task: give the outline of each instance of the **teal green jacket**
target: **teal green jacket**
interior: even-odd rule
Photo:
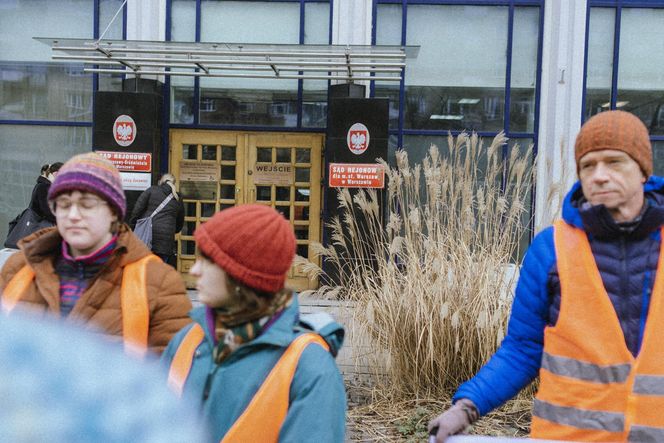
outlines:
[[[190,315],[194,321],[201,325],[206,335],[204,340],[196,350],[192,366],[182,394],[201,402],[204,415],[211,429],[212,441],[219,442],[244,410],[266,377],[293,339],[302,332],[299,320],[299,306],[296,298],[277,320],[261,335],[252,341],[241,346],[219,365],[215,364],[212,358],[213,340],[206,326],[204,306],[194,309]],[[344,442],[346,401],[343,381],[332,354],[320,346],[312,344],[305,349],[301,356],[291,385],[289,409],[279,437],[279,442],[299,442],[312,441],[317,443]],[[162,362],[169,367],[175,353],[185,335],[194,324],[190,324],[175,335],[162,356]],[[320,332],[324,339],[332,339],[332,349],[340,345],[331,332],[338,332],[341,327],[334,322],[334,328],[327,326]],[[266,414],[271,409],[266,405]]]

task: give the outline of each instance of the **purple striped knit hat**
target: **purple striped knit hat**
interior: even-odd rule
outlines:
[[[60,194],[77,190],[94,193],[108,202],[118,215],[121,220],[125,218],[126,208],[126,200],[119,172],[111,162],[94,152],[73,156],[62,166],[48,192],[48,199],[52,200]]]

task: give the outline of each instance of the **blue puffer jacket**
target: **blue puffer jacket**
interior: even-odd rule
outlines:
[[[246,407],[272,368],[295,337],[301,333],[297,298],[266,331],[254,340],[241,346],[218,366],[212,360],[213,339],[206,325],[204,306],[192,310],[191,317],[202,326],[206,334],[205,339],[196,351],[190,373],[184,387],[184,394],[202,403],[203,414],[211,427],[212,441],[219,442]],[[316,345],[309,345],[302,353],[291,385],[289,409],[279,437],[279,442],[297,442],[308,441],[337,443],[344,441],[346,400],[342,378],[331,353]],[[162,362],[169,367],[179,344],[193,324],[178,332],[162,355]],[[332,323],[319,332],[333,348],[341,345],[338,332],[342,330],[340,325]],[[206,389],[209,394],[204,398]]]
[[[584,199],[579,183],[575,184],[566,197],[563,207],[563,220],[586,231],[596,263],[623,330],[627,346],[635,356],[640,346],[659,256],[660,232],[658,228],[664,224],[664,178],[652,176],[644,186],[647,200],[646,209],[635,222],[617,225],[603,206],[590,206]],[[544,327],[556,324],[560,303],[560,285],[557,271],[552,226],[536,235],[524,258],[508,325],[508,333],[497,351],[475,377],[461,385],[453,399],[467,398],[473,401],[483,416],[514,396],[538,375],[543,349]]]

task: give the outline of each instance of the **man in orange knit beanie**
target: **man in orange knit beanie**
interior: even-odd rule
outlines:
[[[664,343],[660,342],[660,325],[664,323],[664,267],[661,236],[664,223],[664,178],[653,176],[652,150],[647,128],[636,116],[624,111],[607,111],[592,117],[581,128],[575,143],[575,158],[579,180],[565,198],[561,219],[535,237],[523,261],[510,317],[508,333],[496,353],[475,377],[460,386],[453,398],[453,406],[428,424],[433,440],[441,443],[450,435],[463,432],[473,421],[510,399],[539,375],[540,384],[532,412],[531,437],[540,439],[576,441],[664,441]]]

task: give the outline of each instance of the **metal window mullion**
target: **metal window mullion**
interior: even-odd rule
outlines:
[[[505,90],[504,109],[504,131],[506,135],[510,135],[510,124],[511,82],[512,53],[513,41],[514,13],[514,5],[512,0],[508,8],[508,18],[506,50]],[[503,174],[501,180],[501,191],[504,192],[507,186],[508,166],[506,161],[508,154],[508,146],[506,142],[502,147],[501,151],[502,157],[502,168]]]
[[[297,108],[296,121],[296,127],[299,128],[302,126],[303,110],[303,79],[297,79],[297,100],[296,104]],[[300,0],[299,35],[299,43],[300,45],[304,44],[305,16],[305,4],[304,0]],[[303,71],[298,71],[298,75],[303,75]]]
[[[196,76],[194,79],[194,90],[192,111],[193,113],[193,125],[196,126],[199,124],[200,102],[200,98],[201,94],[200,89],[200,77]],[[201,26],[202,16],[201,18],[202,11],[201,4],[201,0],[196,0],[196,10],[195,17],[196,15],[195,34],[195,41],[200,43],[201,35]],[[197,73],[200,70],[196,69]]]
[[[403,143],[405,112],[405,108],[404,104],[405,98],[405,83],[406,67],[402,68],[402,73],[400,82],[399,99],[398,135],[397,138],[397,148],[403,148]],[[402,17],[401,42],[402,46],[406,46],[407,36],[407,0],[402,0],[401,7],[402,5]]]
[[[619,62],[620,40],[620,30],[622,6],[621,5],[622,1],[619,0],[616,7],[615,12],[614,35],[613,67],[612,72],[611,97],[610,100],[610,109],[616,109],[616,104],[618,92],[618,76]]]
[[[94,0],[93,5],[93,38],[96,39],[99,37],[100,19],[100,0]],[[92,73],[92,96],[91,100],[92,108],[92,121],[95,121],[95,94],[99,89],[99,73]]]

